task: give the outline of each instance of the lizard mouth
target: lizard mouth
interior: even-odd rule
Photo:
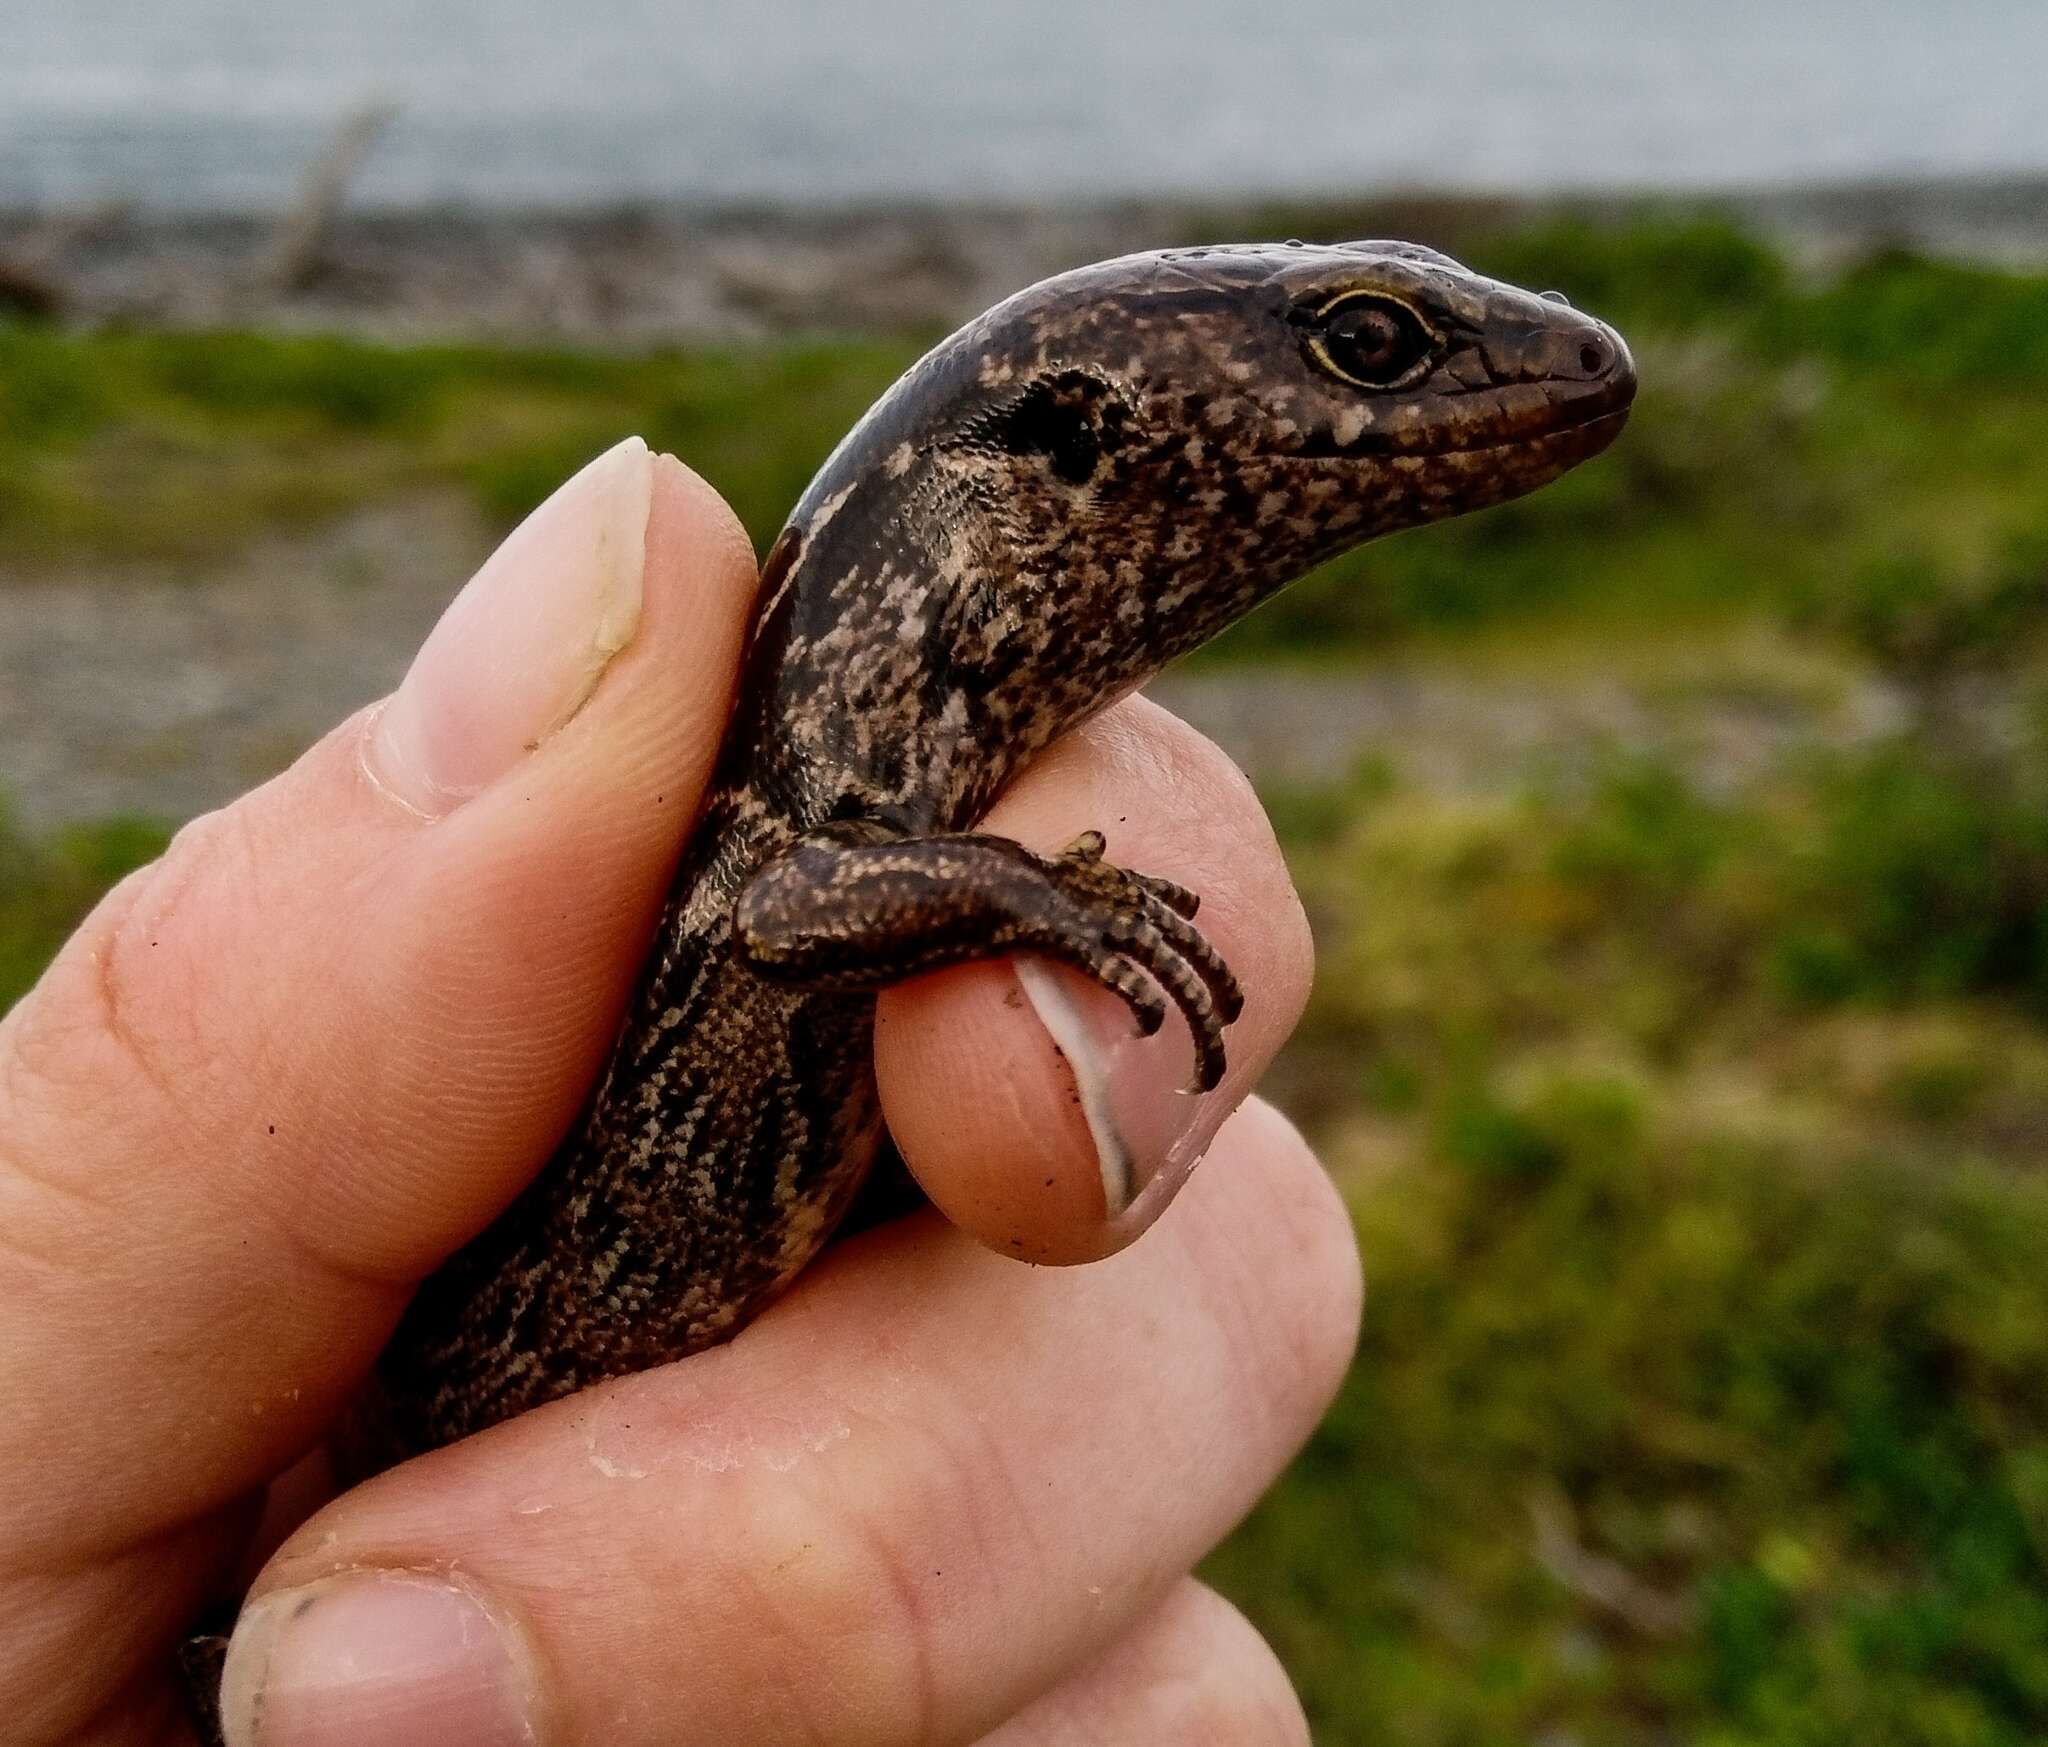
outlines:
[[[1554,339],[1550,355],[1557,360],[1557,372],[1542,385],[1548,404],[1504,418],[1501,430],[1478,433],[1476,443],[1451,445],[1454,450],[1477,454],[1522,449],[1569,455],[1575,463],[1605,450],[1625,424],[1636,395],[1638,381],[1632,353],[1621,336],[1607,325],[1587,319]]]
[[[1483,432],[1475,442],[1451,444],[1439,453],[1473,456],[1500,455],[1515,451],[1532,451],[1550,455],[1569,455],[1573,463],[1593,457],[1610,445],[1628,420],[1638,386],[1631,357],[1616,339],[1617,356],[1608,373],[1595,381],[1558,384],[1570,394],[1524,419],[1507,421],[1506,428]]]
[[[1561,423],[1445,452],[1477,456],[1518,450],[1571,451],[1575,459],[1588,459],[1606,449],[1627,423],[1633,392],[1620,400],[1619,404],[1603,410],[1588,408]]]
[[[1592,446],[1588,453],[1596,453],[1609,445],[1627,422],[1631,408],[1625,404],[1610,411],[1594,415],[1579,422],[1565,427],[1554,435],[1575,437]]]
[[[1614,439],[1628,419],[1638,386],[1632,360],[1616,336],[1613,352],[1598,376],[1509,383],[1423,397],[1437,427],[1397,431],[1382,427],[1342,433],[1328,428],[1316,432],[1295,451],[1308,458],[1372,463],[1405,456],[1424,461],[1505,460],[1518,454],[1561,459],[1569,466],[1602,452]]]

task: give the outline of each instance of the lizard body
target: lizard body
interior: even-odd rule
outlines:
[[[1085,879],[1079,857],[1052,863],[963,834],[1030,754],[1323,559],[1375,534],[1517,496],[1606,445],[1633,395],[1632,364],[1617,335],[1565,305],[1485,280],[1428,250],[1397,244],[1213,248],[1124,257],[1051,279],[1000,304],[928,354],[848,433],[797,504],[766,565],[736,708],[708,796],[606,1075],[555,1160],[504,1216],[424,1287],[381,1366],[395,1454],[449,1440],[594,1380],[683,1355],[729,1335],[816,1254],[847,1207],[882,1139],[870,1058],[873,989],[917,971],[1022,945],[1066,959],[1116,984],[1148,1026],[1163,1008],[1129,969],[1134,955],[1187,1012],[1212,1080],[1236,992],[1171,906]],[[1149,921],[1137,951],[1105,951],[1101,924],[1120,907]]]
[[[1193,896],[1108,863],[1099,836],[1047,858],[969,828],[1030,755],[1324,559],[1375,535],[1520,496],[1607,446],[1633,399],[1633,363],[1613,330],[1555,300],[1490,281],[1427,249],[1399,243],[1237,246],[1128,256],[1046,280],[990,310],[925,356],[848,433],[799,501],[765,564],[734,717],[607,1071],[557,1155],[501,1218],[424,1284],[379,1366],[378,1461],[446,1442],[599,1379],[682,1356],[733,1334],[826,1243],[884,1143],[871,1062],[873,991],[921,970],[1018,949],[1060,958],[1109,984],[1149,1029],[1176,1005],[1196,1035],[1200,1079],[1213,1085],[1239,996],[1227,970],[1192,925]]]

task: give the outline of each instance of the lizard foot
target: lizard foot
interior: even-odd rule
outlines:
[[[1196,1090],[1211,1090],[1222,1078],[1226,1064],[1223,1030],[1242,1013],[1243,994],[1227,964],[1193,922],[1200,898],[1173,882],[1127,869],[1107,860],[1104,834],[1089,830],[1045,864],[1049,878],[1073,906],[1072,927],[1085,944],[1087,970],[1128,1001],[1143,1033],[1156,1033],[1163,1019],[1163,1003],[1137,971],[1142,970],[1179,1008],[1190,1029],[1196,1049]]]
[[[1213,1089],[1225,1072],[1224,1031],[1241,1013],[1244,996],[1226,963],[1192,921],[1200,905],[1196,895],[1172,882],[1110,863],[1101,832],[1085,832],[1057,856],[1042,856],[1007,838],[970,832],[896,837],[868,825],[835,824],[810,833],[764,863],[741,892],[734,913],[734,938],[742,956],[758,973],[774,980],[820,988],[878,988],[928,970],[1019,951],[1034,952],[1080,969],[1126,1002],[1143,1034],[1158,1032],[1171,1005],[1181,1012],[1195,1041],[1195,1090]]]

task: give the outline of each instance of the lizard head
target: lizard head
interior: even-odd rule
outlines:
[[[923,435],[963,507],[972,503],[1011,594],[1048,590],[1047,607],[1158,660],[1198,644],[1314,564],[1378,534],[1498,503],[1533,490],[1605,448],[1622,426],[1635,391],[1634,362],[1616,331],[1562,301],[1483,277],[1430,249],[1395,241],[1327,246],[1261,245],[1177,250],[1119,258],[1051,279],[998,306],[941,350],[954,352],[952,392],[932,397],[939,423]]]
[[[1562,301],[1479,276],[1433,250],[1398,242],[1195,248],[1122,257],[1045,280],[1000,304],[936,347],[879,401],[818,473],[771,557],[756,645],[797,717],[820,687],[844,702],[835,722],[886,716],[907,748],[911,722],[931,718],[930,747],[897,763],[943,765],[963,746],[981,746],[984,777],[1201,643],[1318,562],[1382,533],[1488,506],[1533,490],[1608,446],[1635,395],[1634,363],[1617,333]],[[822,727],[819,766],[873,764],[866,741],[848,751]]]

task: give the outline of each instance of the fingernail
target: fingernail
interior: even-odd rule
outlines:
[[[1194,1169],[1227,1115],[1234,1095],[1225,1087],[1199,1096],[1188,1092],[1194,1073],[1194,1048],[1184,1022],[1176,1012],[1150,1038],[1134,1034],[1129,1010],[1116,996],[1050,961],[1026,957],[1013,960],[1018,981],[1071,1071],[1101,1169],[1107,1221],[1141,1229],[1156,1218]]]
[[[522,1747],[537,1740],[530,1658],[507,1623],[495,1618],[477,1597],[437,1576],[402,1572],[357,1572],[265,1596],[246,1607],[230,1643],[222,1683],[222,1724],[227,1747],[369,1747],[373,1744],[432,1743],[434,1747]]]
[[[570,720],[590,696],[612,660],[630,643],[640,620],[646,529],[652,495],[653,457],[644,441],[634,436],[589,463],[525,519],[451,602],[366,738],[363,764],[374,781],[408,807],[428,817],[442,816],[501,776]]]

